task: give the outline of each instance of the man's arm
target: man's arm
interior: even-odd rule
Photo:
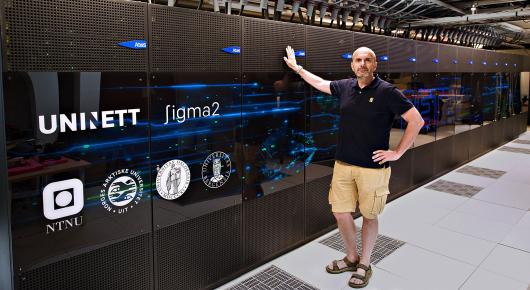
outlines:
[[[378,150],[373,153],[373,161],[382,164],[388,161],[394,161],[399,159],[410,147],[412,145],[424,124],[424,121],[420,114],[415,107],[413,107],[400,116],[407,121],[407,126],[403,135],[396,149],[386,151],[382,150]]]
[[[297,65],[296,60],[293,49],[289,45],[286,49],[287,57],[284,57],[284,60],[288,66],[301,76],[304,80],[316,89],[327,94],[331,94],[330,85],[331,82],[323,79],[317,76],[302,68],[302,66]]]

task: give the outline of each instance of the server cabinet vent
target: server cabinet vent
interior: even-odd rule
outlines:
[[[303,184],[299,184],[287,189],[276,192],[257,199],[248,201],[243,204],[244,208],[246,239],[247,263],[252,264],[264,260],[300,242],[304,240],[304,197]]]
[[[18,277],[18,289],[25,290],[56,290],[61,289],[100,290],[110,290],[151,289],[152,283],[151,234],[146,234],[132,238],[79,255],[56,262],[24,272],[20,273]]]
[[[353,51],[353,33],[349,31],[344,31],[318,27],[312,27],[308,26],[306,30],[307,56],[307,66],[310,71],[321,72],[352,72],[350,64],[351,62],[351,55]]]
[[[417,60],[416,65],[416,72],[438,72],[439,57],[438,56],[438,44],[434,43],[424,42],[418,42],[416,45],[416,56]]]
[[[330,175],[307,182],[306,187],[306,236],[310,236],[319,232],[335,224],[335,219],[331,211],[331,207],[328,201],[328,193],[330,189],[331,179],[331,175]]]
[[[439,72],[456,72],[458,67],[459,60],[458,59],[458,51],[456,46],[447,45],[443,44],[439,44],[439,65],[438,63]]]
[[[305,39],[304,35],[305,30],[303,24],[278,23],[260,19],[243,18],[243,44],[242,48],[243,64],[243,72],[283,72],[289,70],[284,63],[283,57],[286,56],[285,48],[289,45],[294,49],[298,56],[297,59],[298,64],[305,66]]]
[[[390,58],[388,62],[390,72],[415,72],[416,68],[416,41],[411,40],[407,39],[401,39],[397,38],[389,41],[389,56]]]
[[[166,6],[150,5],[150,15],[151,45],[150,49],[151,59],[151,72],[239,72],[241,68],[240,64],[241,44],[241,17]]]
[[[147,50],[143,43],[134,47],[135,40],[147,41],[146,28],[147,7],[146,3],[134,2],[97,0],[88,1],[78,0],[17,1],[9,0],[4,2],[4,44],[7,58],[5,70],[10,71],[145,71],[147,67]],[[133,41],[133,48],[129,48],[119,45],[120,43]]]
[[[241,222],[241,205],[237,205],[157,230],[155,234],[155,257],[158,281],[158,289],[201,289],[233,273],[242,268],[244,256],[243,247],[243,238]]]

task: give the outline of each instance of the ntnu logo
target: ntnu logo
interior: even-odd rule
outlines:
[[[118,45],[129,48],[134,49],[146,49],[147,47],[147,42],[144,40],[132,40],[130,41],[118,43]]]
[[[125,125],[125,118],[130,118],[132,125],[136,125],[137,121],[137,115],[140,111],[140,109],[128,109],[126,110],[112,110],[108,111],[84,113],[73,113],[69,115],[65,114],[55,115],[50,115],[49,120],[43,115],[39,115],[38,118],[40,132],[44,134],[52,134],[56,132],[58,126],[61,133],[67,132],[67,128],[71,131],[81,131],[89,129],[106,128],[115,127],[115,118],[118,118],[118,126],[121,127]]]

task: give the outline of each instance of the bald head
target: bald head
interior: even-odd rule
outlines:
[[[358,54],[362,52],[370,54],[374,59],[374,60],[376,59],[376,55],[375,55],[374,51],[367,47],[360,47],[354,51],[352,55],[352,59],[353,58]]]
[[[352,59],[351,67],[358,79],[365,78],[369,80],[373,78],[373,74],[377,67],[376,55],[370,48],[366,47],[360,47],[353,52]]]

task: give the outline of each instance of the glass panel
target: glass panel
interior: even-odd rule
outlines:
[[[163,227],[225,208],[241,202],[241,162],[236,140],[240,135],[241,109],[240,105],[241,95],[241,87],[238,74],[232,73],[215,74],[205,73],[158,73],[151,76],[151,151],[153,202],[153,217],[156,228]]]
[[[486,73],[481,76],[478,80],[477,86],[479,87],[479,93],[481,98],[483,121],[484,124],[488,124],[496,120],[496,112],[497,104],[496,106],[497,98],[497,94],[496,83],[497,77],[495,73]]]
[[[440,73],[437,78],[431,78],[438,84],[434,84],[436,94],[438,98],[436,104],[437,111],[436,115],[437,123],[436,140],[441,139],[455,134],[456,110],[456,98],[460,96],[460,86],[461,78],[460,74],[452,73]]]
[[[99,244],[151,231],[151,209],[149,185],[148,123],[146,77],[145,73],[114,73],[86,72],[76,73],[40,72],[16,72],[5,74],[6,127],[8,152],[8,180],[12,198],[12,222],[14,265],[24,270],[33,265],[50,262],[58,256],[92,250]]]
[[[307,156],[304,151],[305,137],[305,104],[304,83],[295,73],[246,73],[243,84],[242,115],[242,140],[238,145],[242,150],[244,189],[244,199],[250,199],[283,190],[287,190],[303,185],[304,179],[304,163]]]

